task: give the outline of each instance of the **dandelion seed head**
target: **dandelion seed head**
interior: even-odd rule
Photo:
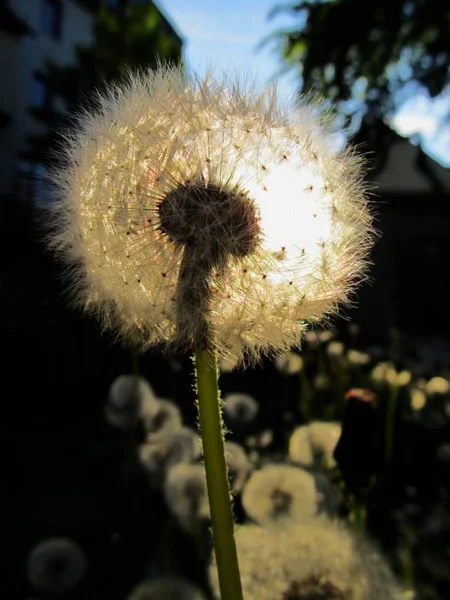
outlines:
[[[295,429],[291,436],[289,443],[289,457],[295,463],[309,467],[315,465],[328,468],[332,467],[335,463],[333,456],[334,450],[338,442],[341,435],[342,429],[340,423],[315,421],[307,425],[301,426]]]
[[[260,470],[253,472],[243,490],[242,503],[247,514],[258,524],[265,524],[273,522],[288,522],[301,520],[315,514],[317,497],[314,479],[309,473],[300,469],[286,465],[267,465]]]
[[[114,380],[110,387],[107,403],[105,407],[105,416],[107,421],[113,426],[122,429],[132,427],[136,425],[142,406],[146,405],[150,406],[156,404],[156,397],[148,381],[142,377],[135,378],[133,375],[121,375]]]
[[[255,363],[263,354],[281,354],[300,341],[307,320],[315,322],[334,313],[341,304],[347,303],[357,283],[365,278],[368,266],[367,257],[373,241],[372,222],[362,175],[362,160],[352,149],[336,152],[327,115],[307,100],[294,109],[280,104],[275,86],[259,92],[230,73],[215,81],[210,72],[203,80],[189,73],[186,78],[178,67],[160,65],[156,70],[128,75],[126,82],[112,87],[98,98],[96,111],[79,115],[76,128],[64,137],[64,166],[56,167],[51,176],[59,200],[53,208],[57,222],[49,237],[51,245],[67,263],[75,301],[86,310],[98,314],[105,328],[114,330],[119,338],[147,347],[163,342],[168,349],[187,350],[204,338],[222,356],[231,356],[241,362]]]
[[[201,444],[200,439],[197,433],[188,427],[182,427],[174,429],[166,429],[159,432],[148,437],[146,443],[140,446],[139,451],[139,459],[141,464],[148,476],[149,482],[152,487],[157,488],[162,484],[168,472],[174,465],[182,463],[190,463],[200,457],[201,453]]]
[[[175,575],[163,576],[150,580],[142,582],[136,586],[128,597],[128,600],[206,600],[204,595],[198,588],[188,581]]]
[[[28,578],[33,587],[40,591],[54,593],[62,593],[75,587],[83,578],[87,569],[87,559],[82,549],[73,541],[67,538],[58,537],[45,540],[38,543],[29,554],[27,562],[27,570]]]
[[[372,360],[369,354],[353,349],[349,349],[347,352],[347,358],[351,366],[356,366],[354,367],[366,365]]]
[[[189,533],[196,531],[201,524],[209,519],[209,505],[207,493],[205,472],[203,465],[197,464],[180,464],[173,466],[169,471],[164,486],[164,495],[169,508],[176,517],[181,527]]]
[[[224,414],[230,421],[244,423],[250,423],[255,419],[259,411],[259,406],[256,400],[251,395],[242,393],[232,393],[226,395],[223,399],[224,404],[223,409]]]
[[[225,454],[230,482],[231,491],[236,494],[241,492],[250,473],[253,469],[253,466],[248,457],[243,447],[234,442],[228,441],[225,444]]]
[[[294,374],[299,373],[303,370],[303,361],[302,357],[298,353],[291,352],[278,356],[275,360],[275,365],[278,370],[283,373],[290,375]]]
[[[338,341],[331,341],[328,345],[326,350],[328,355],[332,358],[334,358],[341,357],[344,353],[345,347],[343,343]]]
[[[317,517],[308,521],[294,524],[288,528],[269,527],[264,529],[253,525],[245,525],[237,528],[235,533],[244,597],[248,600],[284,600],[288,599],[315,600],[377,600],[381,598],[396,600],[399,590],[387,564],[378,552],[363,537],[356,537],[337,521]],[[216,599],[220,596],[214,556],[208,574]]]
[[[425,390],[426,394],[430,396],[435,395],[444,395],[450,392],[450,383],[445,378],[436,376],[432,378],[427,382],[425,386]]]
[[[171,401],[158,398],[151,402],[143,402],[140,413],[140,418],[147,434],[152,434],[169,429],[178,429],[182,427],[182,417],[179,408]]]

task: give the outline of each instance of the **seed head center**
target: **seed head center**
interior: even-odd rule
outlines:
[[[206,253],[210,251],[214,257],[230,255],[243,257],[252,253],[257,245],[260,232],[259,220],[255,203],[242,191],[236,187],[229,188],[199,179],[180,184],[165,196],[159,205],[160,230],[173,240],[177,244]]]

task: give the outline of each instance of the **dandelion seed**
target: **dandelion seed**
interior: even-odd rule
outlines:
[[[42,541],[32,550],[28,558],[27,565],[28,578],[33,587],[40,591],[60,594],[73,588],[83,579],[87,568],[87,559],[82,549],[73,541],[67,538],[51,538]]]
[[[139,343],[144,349],[163,342],[166,348],[184,351],[204,346],[243,362],[254,363],[264,353],[281,354],[299,342],[307,320],[316,321],[335,313],[339,305],[346,303],[356,284],[366,277],[368,253],[373,243],[372,226],[362,175],[362,160],[350,149],[336,153],[328,117],[306,101],[291,110],[279,104],[276,85],[261,92],[228,74],[221,79],[185,77],[179,67],[162,66],[151,72],[130,75],[122,86],[112,86],[98,101],[97,111],[78,116],[78,129],[65,137],[63,151],[65,162],[51,174],[58,200],[53,207],[55,230],[50,236],[50,244],[68,264],[76,304],[100,317],[105,328],[115,330],[119,338]]]
[[[188,427],[181,427],[178,429],[167,429],[148,437],[146,443],[140,446],[139,451],[139,459],[148,476],[150,485],[155,488],[159,487],[162,483],[168,471],[175,465],[181,463],[190,463],[200,457],[201,453],[201,444],[200,439],[197,433]]]
[[[236,535],[244,597],[248,600],[309,600],[313,598],[323,600],[396,600],[400,591],[386,562],[367,540],[355,536],[340,523],[323,518],[314,518],[307,522],[295,524],[288,528],[273,527],[266,529],[251,525],[244,525],[237,529]],[[209,578],[215,599],[220,597],[215,567],[213,561],[209,569]]]
[[[138,420],[141,407],[148,404],[149,406],[155,404],[156,397],[148,381],[139,376],[136,383],[134,375],[122,375],[115,379],[110,386],[108,400],[105,409],[105,416],[108,422],[113,426],[120,429],[127,429],[135,426]]]
[[[164,495],[169,508],[176,517],[181,527],[189,533],[195,534],[203,524],[207,522],[210,516],[205,474],[203,465],[179,464],[171,468],[167,476],[164,486]]]
[[[256,400],[251,395],[240,393],[233,393],[225,396],[223,400],[224,404],[223,407],[224,415],[232,422],[247,424],[253,421],[256,417],[259,411],[259,406]]]
[[[285,465],[268,465],[253,473],[244,488],[242,499],[243,506],[249,517],[259,524],[266,524],[272,522],[286,522],[303,520],[315,514],[317,497],[314,479],[309,473],[298,468]]]
[[[206,600],[205,596],[196,586],[184,579],[174,575],[167,575],[155,579],[142,582],[136,586],[130,595],[128,596],[128,600]]]

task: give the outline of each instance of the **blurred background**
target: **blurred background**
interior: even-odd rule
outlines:
[[[157,397],[172,399],[181,411],[184,424],[196,428],[191,363],[186,356],[167,361],[157,349],[137,358],[128,349],[112,344],[95,321],[68,307],[58,267],[44,249],[34,220],[46,198],[45,171],[57,158],[55,143],[76,109],[89,106],[91,92],[118,78],[127,68],[154,67],[158,58],[184,63],[202,74],[212,64],[217,70],[231,66],[256,69],[261,84],[277,80],[282,99],[295,101],[297,94],[316,93],[334,108],[335,126],[367,156],[376,224],[381,235],[373,250],[371,280],[359,288],[357,305],[334,322],[332,335],[295,350],[303,359],[302,376],[278,369],[269,361],[245,372],[224,372],[220,382],[224,392],[245,392],[258,400],[260,420],[253,434],[272,424],[274,457],[287,452],[288,433],[311,419],[346,421],[343,395],[353,388],[376,388],[370,374],[380,361],[412,375],[406,385],[388,383],[379,392],[381,411],[384,395],[402,386],[399,420],[404,435],[397,469],[390,473],[386,504],[366,525],[384,547],[396,572],[402,573],[404,546],[385,532],[400,514],[419,495],[409,549],[418,599],[450,598],[448,563],[450,559],[448,473],[450,400],[444,383],[439,393],[423,386],[435,377],[450,380],[450,318],[448,284],[450,273],[450,7],[444,0],[307,0],[279,5],[269,0],[160,0],[0,0],[0,198],[2,202],[0,272],[3,396],[2,440],[6,486],[3,501],[2,561],[6,571],[1,583],[10,598],[53,598],[53,592],[36,591],[27,574],[27,556],[40,539],[66,535],[82,545],[90,563],[85,581],[67,592],[69,598],[125,598],[136,582],[148,575],[146,550],[155,529],[146,522],[163,509],[159,495],[137,487],[139,499],[124,498],[122,477],[123,439],[104,416],[112,381],[136,370],[149,381]],[[171,567],[207,588],[199,564]],[[342,343],[345,360],[336,366],[325,349],[333,341]],[[437,544],[443,552],[422,564],[418,557]],[[423,405],[411,408],[413,390],[424,392]],[[302,407],[306,397],[319,408],[306,415]],[[369,358],[354,362],[347,352],[357,350]],[[318,374],[328,375],[328,388],[315,384]],[[441,516],[430,525],[426,519],[437,511]]]

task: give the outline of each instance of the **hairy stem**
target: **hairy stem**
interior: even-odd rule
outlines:
[[[199,418],[203,447],[205,469],[210,510],[215,554],[222,600],[242,600],[243,596],[239,570],[236,545],[234,537],[234,524],[225,455],[223,428],[218,385],[217,363],[214,351],[209,350],[197,349],[195,353],[195,360]]]

